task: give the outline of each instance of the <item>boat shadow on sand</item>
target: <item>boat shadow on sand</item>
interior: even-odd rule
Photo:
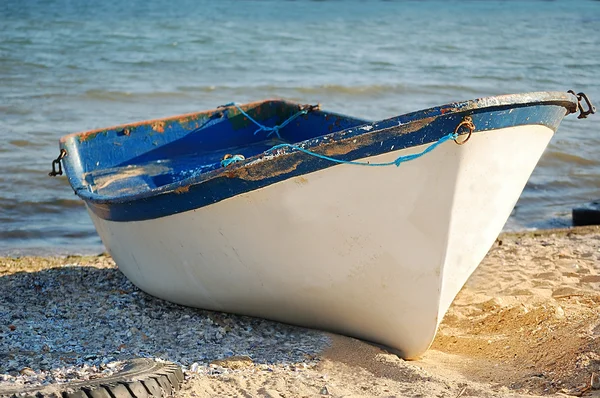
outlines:
[[[200,373],[217,374],[224,371],[219,360],[234,357],[260,366],[306,364],[316,361],[318,356],[330,343],[330,339],[325,333],[261,319],[203,310],[178,305],[150,296],[137,288],[105,257],[99,257],[100,261],[87,261],[80,257],[72,257],[51,268],[21,271],[0,277],[0,336],[3,348],[0,352],[0,373],[15,376],[26,367],[36,371],[65,367],[94,366],[101,370],[111,363],[139,357],[157,358],[176,363]]]

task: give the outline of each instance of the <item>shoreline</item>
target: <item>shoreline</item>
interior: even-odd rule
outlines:
[[[97,245],[82,246],[75,250],[68,249],[63,246],[52,245],[49,247],[29,247],[27,246],[15,248],[7,248],[5,247],[0,249],[0,259],[5,258],[11,258],[34,257],[42,258],[67,257],[92,257],[98,255],[108,255],[105,248],[101,242]],[[517,227],[508,227],[510,219],[498,236],[516,234],[541,233],[553,233],[563,231],[572,230],[576,233],[585,233],[583,232],[576,232],[581,228],[585,228],[590,226],[574,226],[570,225],[562,227],[553,228],[547,227],[533,227],[529,228],[521,226]],[[550,224],[550,219],[545,221]],[[571,221],[569,217],[567,221]]]
[[[114,303],[126,298],[129,306],[137,305],[140,312],[150,305],[156,314],[180,314],[170,320],[181,337],[196,323],[183,323],[181,317],[190,316],[203,323],[200,331],[213,330],[215,334],[199,348],[185,345],[183,341],[156,333],[164,348],[151,353],[186,364],[186,382],[178,396],[187,397],[228,395],[271,396],[317,396],[326,391],[331,396],[464,396],[600,396],[600,391],[590,390],[590,377],[600,372],[600,225],[568,228],[501,233],[483,261],[459,293],[446,314],[430,349],[419,360],[405,361],[376,346],[352,338],[244,317],[176,306],[148,296],[129,285],[107,254],[92,256],[44,256],[0,257],[0,296],[11,296],[16,303],[11,307],[5,307],[5,319],[19,311],[27,313],[27,292],[10,289],[8,281],[34,277],[46,278],[43,283],[53,283],[66,275],[55,287],[66,288],[75,304],[85,303],[76,280],[81,280],[80,273],[90,271],[110,281],[115,278],[125,287],[121,293],[111,284],[101,293]],[[148,342],[138,339],[137,343],[127,341],[121,344],[132,344],[130,355],[135,355],[135,343],[140,350],[147,347]],[[98,297],[95,282],[82,281],[93,297]],[[167,348],[186,348],[189,358],[181,352],[170,352]],[[226,357],[244,356],[244,361],[228,362]],[[0,337],[10,335],[5,325],[0,325]],[[145,333],[156,327],[149,324]],[[258,344],[244,345],[249,340]],[[109,304],[98,301],[100,307]]]

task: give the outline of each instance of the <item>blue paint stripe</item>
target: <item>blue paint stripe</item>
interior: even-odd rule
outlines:
[[[235,164],[224,170],[217,170],[190,181],[183,181],[184,190],[160,192],[148,197],[120,198],[110,200],[99,198],[85,192],[78,192],[93,212],[101,218],[114,221],[137,221],[162,217],[203,207],[240,194],[261,188],[286,179],[335,166],[335,163],[299,152],[295,152],[269,160],[269,168],[264,167],[265,162],[259,162],[251,165]],[[392,147],[396,150],[435,142],[453,130],[466,114],[470,115],[477,129],[476,134],[487,130],[524,125],[544,125],[555,131],[567,112],[567,104],[496,106],[466,111],[441,112],[439,107],[436,112],[414,114],[410,117],[405,115],[372,124],[373,128],[369,131],[358,128],[351,128],[333,135],[331,146],[339,145],[343,146],[357,139],[353,150],[336,157],[341,160],[351,161],[387,153]],[[302,147],[319,152],[327,147],[321,137],[304,142]],[[290,170],[284,173],[274,176],[270,174],[274,170]],[[252,180],[244,179],[247,175],[252,176]]]

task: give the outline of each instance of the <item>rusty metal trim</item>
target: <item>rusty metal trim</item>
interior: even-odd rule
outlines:
[[[576,94],[572,89],[567,92],[573,95],[577,98],[577,106],[580,113],[578,116],[578,119],[584,119],[591,114],[593,114],[596,112],[596,108],[595,108],[586,94],[582,92]],[[584,100],[588,109],[586,111],[582,105],[582,100]]]

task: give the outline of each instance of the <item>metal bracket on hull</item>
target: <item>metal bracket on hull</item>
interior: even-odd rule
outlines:
[[[475,129],[475,126],[471,117],[469,116],[465,116],[461,122],[457,126],[454,132],[454,134],[458,136],[453,140],[459,145],[462,145],[466,143],[471,137],[471,136]],[[461,141],[458,141],[458,137],[462,128],[466,128],[468,130],[467,135],[465,139]]]
[[[67,151],[65,149],[61,149],[59,156],[54,160],[52,162],[52,171],[47,175],[54,177],[58,175],[62,175],[63,173],[62,169],[61,160],[67,155]],[[58,165],[58,172],[56,169],[56,165]]]
[[[596,112],[596,108],[594,107],[589,99],[586,94],[581,92],[576,94],[573,90],[569,90],[568,93],[570,93],[577,97],[578,103],[578,109],[580,113],[578,116],[578,119],[582,119],[587,118],[588,115],[593,114]],[[588,109],[587,111],[583,109],[581,101],[584,100]]]

